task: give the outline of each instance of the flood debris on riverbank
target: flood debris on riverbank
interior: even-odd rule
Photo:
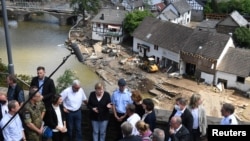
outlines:
[[[78,44],[79,48],[84,56],[86,61],[84,63],[92,69],[102,78],[106,85],[106,90],[110,92],[110,93],[117,88],[117,80],[120,78],[125,78],[127,82],[128,87],[132,90],[140,90],[142,94],[151,94],[151,98],[153,99],[156,104],[156,108],[168,110],[172,110],[176,98],[181,96],[189,99],[193,93],[201,93],[204,100],[203,104],[206,110],[207,116],[218,117],[221,115],[220,110],[222,103],[226,102],[233,103],[236,107],[235,113],[239,120],[246,121],[250,121],[249,115],[250,109],[247,103],[250,99],[245,99],[238,94],[237,90],[232,90],[228,89],[224,91],[219,93],[215,91],[216,87],[214,86],[203,84],[197,85],[197,82],[184,78],[178,74],[167,74],[166,71],[160,71],[153,73],[148,73],[143,70],[139,67],[140,61],[138,54],[132,52],[132,47],[123,44],[119,45],[109,44],[104,44],[101,42],[96,42],[92,40],[88,37],[77,39],[77,37],[69,42],[74,42]],[[244,106],[237,104],[238,100],[245,104]],[[89,35],[89,33],[82,34],[85,36]]]

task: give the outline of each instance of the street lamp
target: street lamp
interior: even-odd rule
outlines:
[[[7,49],[8,61],[8,70],[9,74],[14,74],[14,65],[12,59],[12,55],[10,41],[9,35],[8,24],[8,20],[6,7],[5,0],[1,0],[2,10],[3,19],[5,34],[6,45]]]

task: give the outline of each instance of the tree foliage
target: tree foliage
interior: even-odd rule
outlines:
[[[227,14],[233,12],[235,10],[236,10],[240,13],[244,13],[245,14],[250,15],[250,0],[230,0],[217,2],[217,0],[212,0],[208,1],[204,9],[204,12],[207,13],[212,13]]]
[[[77,77],[76,77],[74,72],[69,69],[67,69],[63,72],[65,73],[57,79],[57,84],[56,89],[57,93],[59,93],[66,88],[71,85],[74,79],[77,79]]]
[[[209,14],[209,13],[213,13],[213,11],[210,4],[212,3],[209,2],[208,1],[204,7],[204,13]]]
[[[124,28],[125,32],[129,33],[131,35],[133,32],[139,25],[144,18],[149,16],[153,17],[153,15],[150,11],[146,10],[142,11],[138,10],[134,10],[136,11],[131,12],[128,14],[126,16],[124,20]]]
[[[244,27],[238,27],[240,28],[236,28],[235,33],[234,31],[233,37],[237,45],[241,46],[239,47],[244,47],[250,49],[250,30],[248,28]]]
[[[99,8],[100,8],[100,1],[98,0],[71,0],[70,4],[70,8],[71,6],[74,10],[76,14],[82,14],[83,16],[84,18],[85,16],[85,12],[89,12],[88,13],[92,12],[97,13]]]

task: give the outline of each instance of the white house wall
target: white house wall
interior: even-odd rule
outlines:
[[[186,12],[181,15],[180,15],[179,14],[175,7],[171,4],[165,8],[162,12],[163,14],[165,10],[166,11],[170,11],[169,10],[173,11],[176,15],[178,15],[180,16],[179,17],[175,19],[170,21],[170,22],[184,25],[190,23],[191,19],[191,10]],[[169,19],[165,18],[164,15],[160,14],[161,15],[157,16],[161,18],[161,20],[169,21]]]
[[[103,33],[104,32],[103,29],[103,24],[100,24],[100,28],[99,26],[98,28],[96,23],[93,23],[92,28],[92,39],[95,40],[99,40],[100,41],[101,40],[102,42],[103,38],[103,36],[99,33],[102,32]]]
[[[152,6],[158,4],[162,2],[162,0],[144,0],[144,3],[148,3],[147,4]]]
[[[164,57],[177,63],[179,63],[180,57],[181,56],[177,53],[173,52],[161,47],[158,47],[158,50],[156,50],[154,49],[154,45],[141,40],[134,37],[133,40],[133,51],[139,53],[139,56],[143,57],[144,53],[139,51],[139,49],[137,49],[137,43],[146,45],[150,47],[150,52],[147,52],[147,56],[155,56],[155,58],[159,57],[161,62],[162,57],[163,58]]]
[[[205,80],[205,83],[210,84],[214,83],[213,82],[214,75],[209,74],[204,72],[201,72],[201,78]]]
[[[105,33],[107,33],[109,31],[108,28],[104,28],[104,24],[100,23],[100,25],[98,28],[97,25],[98,24],[94,23],[92,25],[92,39],[94,40],[103,41],[105,36],[104,37]],[[119,37],[118,41],[117,38],[118,37],[111,37],[111,43],[117,44],[121,42],[123,38],[124,37]],[[122,27],[121,30],[119,32],[115,32],[118,33],[120,36],[122,33]]]
[[[235,46],[233,42],[233,39],[230,37],[225,47],[217,61],[217,66],[220,64],[223,58],[227,52],[230,47],[236,48],[235,47]]]
[[[242,91],[246,91],[250,90],[250,85],[249,83],[245,83],[245,84],[235,81],[237,80],[237,76],[232,74],[227,73],[219,71],[217,71],[216,74],[216,80],[215,78],[216,83],[215,84],[219,83],[218,82],[218,79],[222,79],[227,80],[227,87],[230,88],[236,88]]]

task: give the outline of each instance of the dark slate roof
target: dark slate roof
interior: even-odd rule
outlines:
[[[226,45],[226,44],[230,38],[230,36],[228,35],[214,32],[202,31],[197,31],[199,30],[195,31],[190,35],[190,37],[185,44],[185,45],[182,50],[182,51],[194,54],[195,55],[199,55],[209,59],[218,59],[220,56]]]
[[[200,0],[195,0],[196,2],[202,6],[206,6],[205,5],[204,1]]]
[[[90,21],[95,22],[101,23],[112,24],[116,24],[121,25],[126,15],[127,11],[123,10],[111,9],[103,9]],[[104,20],[100,19],[100,18],[102,15],[103,13],[104,15]]]
[[[222,71],[228,73],[238,75],[236,76],[246,77],[250,75],[250,62],[249,64],[250,56],[250,50],[248,49],[233,48],[229,48],[229,49],[223,58],[220,64],[218,65],[217,70]]]
[[[173,5],[177,10],[180,14],[182,14],[192,9],[190,5],[188,4],[186,0],[176,0],[172,3]]]
[[[173,20],[177,18],[179,16],[175,14],[172,10],[169,10],[167,11],[162,12],[162,15],[167,19]]]
[[[146,17],[141,23],[135,30],[133,34],[133,37],[137,38],[144,41],[152,44],[157,45],[160,47],[165,48],[174,52],[179,53],[180,49],[184,46],[185,41],[190,35],[193,31],[193,29],[180,25],[172,23],[167,21],[163,21],[152,17]]]
[[[217,23],[219,22],[219,20],[207,19],[208,20],[203,20],[202,23],[201,21],[197,27],[198,29],[199,27],[206,28],[215,28]]]
[[[248,21],[241,15],[236,11],[233,11],[233,12],[229,14],[226,18],[222,19],[220,22],[219,21],[217,25],[231,26],[235,26],[239,27],[246,26],[248,23]]]
[[[134,2],[134,8],[137,8],[143,6],[143,0],[130,0],[127,2],[131,4],[132,7],[133,5]]]

